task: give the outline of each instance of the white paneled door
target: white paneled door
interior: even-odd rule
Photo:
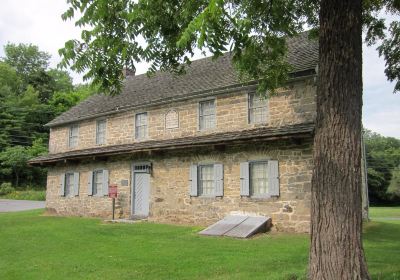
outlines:
[[[149,213],[150,186],[150,170],[149,166],[141,165],[134,165],[133,172],[133,188],[132,192],[133,196],[132,203],[132,213],[133,218],[144,218],[148,217]]]

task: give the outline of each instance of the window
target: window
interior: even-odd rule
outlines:
[[[248,119],[250,124],[266,122],[267,118],[267,99],[264,98],[258,94],[254,93],[249,93],[248,100]]]
[[[138,139],[144,139],[147,137],[148,129],[148,122],[147,113],[140,113],[135,115],[135,138]]]
[[[78,125],[74,124],[76,125],[71,125],[69,131],[69,147],[72,148],[77,146],[78,144],[78,129],[79,129]]]
[[[207,100],[209,101],[204,101],[199,103],[199,129],[202,130],[210,129],[215,127],[215,101],[213,100]]]
[[[74,173],[66,173],[65,176],[65,187],[64,194],[66,197],[69,196],[73,196],[74,191]]]
[[[65,173],[62,173],[60,179],[61,184],[60,185],[60,196],[69,197],[78,196],[79,194],[79,172],[69,172]]]
[[[98,170],[93,172],[93,179],[92,194],[93,196],[102,194],[103,188],[103,170]]]
[[[255,162],[250,164],[250,192],[251,196],[264,196],[268,194],[269,193],[268,184],[268,163],[266,162]]]
[[[223,197],[223,182],[224,178],[223,169],[223,164],[219,163],[209,164],[198,165],[194,164],[190,166],[190,181],[189,188],[190,196],[194,197],[197,196],[210,196]]]
[[[199,168],[198,178],[199,182],[199,195],[205,195],[205,196],[214,194],[214,170],[213,165],[200,165]]]
[[[96,130],[96,144],[99,145],[105,144],[106,136],[106,120],[99,120],[97,121]]]
[[[247,197],[264,198],[277,197],[280,195],[279,170],[279,164],[278,160],[265,160],[263,161],[248,161],[240,163],[240,194],[242,197],[247,196]]]

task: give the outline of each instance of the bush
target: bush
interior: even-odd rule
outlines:
[[[0,195],[6,195],[11,193],[16,190],[12,187],[11,183],[7,182],[5,182],[0,185]]]
[[[46,191],[24,190],[25,191],[14,191],[2,197],[7,199],[22,200],[26,200],[45,201],[46,199]]]

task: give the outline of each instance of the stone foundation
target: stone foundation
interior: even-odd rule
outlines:
[[[131,164],[136,161],[151,161],[153,169],[150,181],[150,209],[149,220],[155,222],[207,226],[229,214],[241,213],[268,216],[272,217],[273,229],[278,231],[295,232],[309,232],[310,218],[310,207],[312,163],[312,140],[310,139],[300,144],[287,141],[273,142],[227,147],[223,151],[210,148],[168,152],[159,154],[112,157],[105,160],[83,161],[76,163],[65,163],[49,168],[47,186],[47,198],[46,207],[60,215],[93,216],[105,218],[111,218],[111,199],[106,197],[87,196],[88,172],[95,169],[108,169],[110,184],[118,184],[117,218],[129,218],[131,214]],[[266,199],[259,199],[240,196],[240,162],[261,159],[279,159],[280,196]],[[189,166],[194,163],[212,163],[215,162],[222,163],[224,167],[224,197],[190,197],[189,192]],[[79,196],[71,197],[60,197],[60,174],[70,171],[80,172],[80,183]],[[128,180],[128,186],[121,186],[121,180]]]

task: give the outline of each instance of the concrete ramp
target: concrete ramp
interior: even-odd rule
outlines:
[[[202,231],[198,234],[204,235],[215,236],[225,236],[241,238],[247,238],[259,232],[265,232],[271,225],[271,217],[246,216],[242,216],[230,215],[221,220]]]

